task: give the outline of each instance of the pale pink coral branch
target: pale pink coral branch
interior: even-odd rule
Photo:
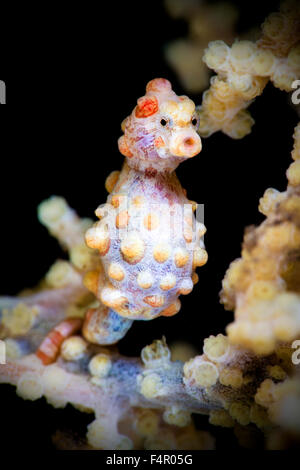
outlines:
[[[95,413],[95,421],[89,426],[88,435],[88,442],[95,447],[116,449],[119,445],[134,445],[127,437],[120,434],[118,430],[118,423],[132,413],[132,409],[154,409],[161,410],[173,408],[183,410],[188,414],[192,412],[201,413],[208,413],[213,409],[219,409],[222,405],[215,400],[209,401],[205,391],[198,390],[198,396],[191,396],[187,391],[183,382],[182,365],[179,361],[155,368],[145,368],[140,360],[122,357],[112,352],[110,357],[111,365],[109,375],[101,378],[91,375],[88,370],[86,361],[82,359],[81,363],[67,362],[60,358],[55,364],[45,367],[35,355],[28,355],[20,359],[8,360],[7,364],[0,366],[0,383],[9,383],[17,386],[17,393],[23,398],[33,400],[45,396],[48,402],[56,407],[64,407],[68,402],[83,410],[89,410]],[[128,435],[135,434],[132,421],[127,419]],[[154,394],[151,381],[156,384],[157,389]],[[104,436],[99,428],[103,426]]]

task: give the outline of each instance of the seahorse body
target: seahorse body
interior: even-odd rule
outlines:
[[[202,238],[206,230],[202,223],[197,222],[193,213],[196,204],[188,200],[174,171],[180,162],[201,152],[201,141],[196,131],[198,121],[194,103],[185,96],[177,96],[172,89],[170,82],[164,79],[155,79],[148,83],[145,96],[139,99],[131,115],[122,122],[122,129],[124,134],[119,140],[119,150],[127,158],[119,175],[115,172],[109,179],[108,187],[111,191],[106,204],[97,209],[96,214],[100,220],[86,234],[86,241],[89,247],[98,249],[102,260],[103,272],[98,276],[89,276],[91,288],[104,306],[88,313],[83,330],[86,337],[91,341],[103,344],[115,342],[126,333],[133,320],[150,320],[160,315],[169,316],[176,314],[180,308],[179,295],[190,293],[197,278],[195,271],[196,267],[205,264],[207,257]],[[116,314],[123,318],[116,322]]]

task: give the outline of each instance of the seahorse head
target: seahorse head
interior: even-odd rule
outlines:
[[[122,154],[127,157],[129,166],[142,170],[171,171],[182,161],[198,154],[201,150],[201,140],[196,131],[198,127],[198,119],[193,101],[185,96],[177,96],[168,80],[161,78],[150,81],[147,85],[145,96],[138,99],[137,104],[132,113],[122,123],[123,136],[119,140],[119,149]]]

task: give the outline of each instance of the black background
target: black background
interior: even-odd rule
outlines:
[[[48,7],[26,7],[26,12],[18,11],[6,36],[2,54],[0,79],[6,80],[8,105],[1,114],[1,276],[0,295],[15,295],[21,288],[33,286],[45,273],[56,258],[64,256],[56,242],[37,221],[36,208],[42,200],[54,194],[64,196],[80,215],[94,217],[94,209],[108,197],[103,185],[106,177],[112,170],[120,169],[123,159],[117,149],[117,139],[121,134],[120,123],[131,111],[138,97],[144,94],[146,82],[160,76],[170,79],[177,94],[186,93],[165,61],[164,45],[169,41],[187,34],[187,24],[182,20],[171,20],[160,1],[112,2],[106,6],[99,2],[62,8],[51,3]],[[168,342],[185,339],[201,350],[203,338],[222,331],[234,316],[220,305],[218,295],[225,272],[230,262],[239,256],[245,226],[260,223],[264,217],[257,210],[259,198],[269,186],[284,191],[286,184],[285,171],[289,164],[293,129],[297,122],[297,115],[286,94],[269,85],[250,108],[256,123],[250,135],[237,142],[220,133],[203,140],[203,149],[200,155],[182,164],[177,172],[183,187],[187,189],[189,198],[205,204],[206,246],[209,256],[208,265],[198,270],[200,280],[190,295],[182,298],[182,310],[175,317],[158,319],[151,322],[136,322],[119,346],[122,354],[139,355],[141,347],[164,334]],[[51,449],[51,434],[58,428],[68,427],[83,430],[91,418],[72,409],[54,410],[42,401],[30,403],[17,398],[11,386],[0,386],[0,442],[30,448]],[[277,2],[255,2],[234,2],[240,9],[239,32],[261,23],[268,12],[276,10]],[[222,431],[214,428],[218,447],[235,446],[234,440]],[[207,417],[199,417],[200,428],[207,428]],[[198,105],[201,101],[200,94],[191,96]]]

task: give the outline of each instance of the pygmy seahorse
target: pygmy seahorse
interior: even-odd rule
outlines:
[[[187,96],[177,96],[168,80],[160,78],[151,81],[147,84],[145,96],[139,98],[133,112],[122,123],[123,136],[118,141],[120,151],[126,158],[121,172],[113,172],[106,181],[106,187],[110,193],[107,203],[98,207],[96,214],[100,220],[86,232],[86,243],[90,248],[97,249],[102,260],[103,272],[89,272],[84,282],[102,303],[98,309],[91,309],[87,312],[82,332],[89,341],[100,344],[112,344],[124,336],[134,320],[151,320],[161,315],[172,316],[180,310],[179,295],[190,293],[198,279],[195,268],[206,263],[207,257],[202,238],[205,232],[205,226],[196,220],[194,212],[196,204],[189,200],[174,171],[181,162],[198,154],[201,150],[201,140],[197,133],[198,121],[194,103]]]

